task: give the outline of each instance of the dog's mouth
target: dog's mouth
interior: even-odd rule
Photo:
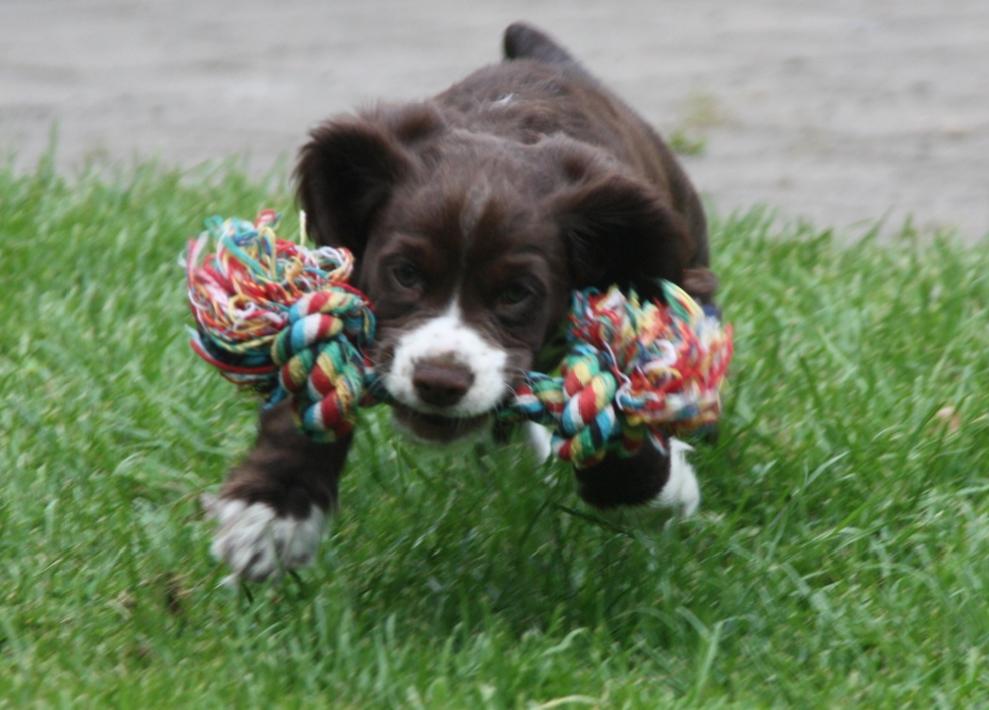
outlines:
[[[450,417],[439,414],[422,412],[397,402],[392,405],[393,418],[398,429],[416,439],[428,442],[444,443],[451,442],[479,430],[489,419],[489,415],[485,414],[468,417]]]

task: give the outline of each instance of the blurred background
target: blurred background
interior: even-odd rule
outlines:
[[[68,172],[94,161],[128,164],[152,157],[187,168],[237,155],[251,172],[288,171],[292,156],[310,128],[323,117],[378,99],[418,98],[438,92],[481,64],[499,59],[501,30],[511,21],[524,18],[544,27],[658,127],[678,152],[709,204],[722,213],[766,203],[785,217],[860,233],[882,217],[887,231],[896,231],[909,214],[924,232],[956,227],[971,242],[989,232],[989,4],[986,0],[834,0],[815,4],[782,0],[659,0],[461,3],[448,0],[405,2],[318,0],[161,0],[154,2],[58,0],[1,0],[0,5],[0,154],[29,171],[50,145],[53,125],[57,127],[57,165]]]

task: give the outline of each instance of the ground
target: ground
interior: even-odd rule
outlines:
[[[982,2],[834,3],[811,14],[781,0],[552,5],[356,4],[303,2],[117,3],[7,0],[0,5],[0,141],[14,158],[0,169],[0,704],[71,707],[294,706],[385,707],[989,707],[989,447],[989,251],[986,247],[986,109],[987,10]],[[189,320],[177,256],[204,216],[280,208],[295,229],[283,164],[314,120],[366,98],[418,96],[494,55],[501,26],[525,14],[550,27],[671,135],[711,201],[713,259],[737,342],[719,438],[693,453],[704,499],[698,516],[683,522],[655,512],[601,514],[580,503],[566,465],[537,463],[522,444],[438,452],[414,448],[392,435],[382,412],[364,413],[336,515],[312,568],[274,583],[229,590],[208,554],[211,529],[197,503],[252,440],[256,405],[192,356],[183,333]],[[894,228],[908,212],[922,225],[958,225],[955,235]],[[851,237],[889,211],[883,237],[842,245]],[[56,155],[47,152],[51,120],[60,122]],[[246,150],[253,157],[225,166],[215,161]]]
[[[47,0],[5,0],[0,8],[0,151],[14,151],[19,166],[30,166],[47,147],[51,123],[59,125],[59,165],[72,166],[92,155],[128,160],[151,155],[185,166],[237,153],[249,155],[252,170],[264,171],[293,153],[315,121],[367,101],[415,98],[440,90],[470,70],[497,57],[501,30],[512,20],[529,19],[546,27],[689,153],[687,169],[721,214],[764,202],[790,218],[803,217],[856,234],[880,217],[887,217],[887,233],[895,233],[909,215],[921,229],[958,227],[970,242],[989,232],[989,100],[989,5],[982,0],[848,0],[810,5],[782,0],[688,0],[604,2],[485,2],[466,7],[448,0],[417,2],[290,0],[278,3],[234,0],[151,2]]]
[[[340,508],[313,565],[294,578],[237,591],[220,585],[225,572],[208,558],[211,529],[197,503],[252,440],[256,405],[193,356],[182,331],[189,320],[177,256],[199,215],[288,203],[287,193],[222,169],[170,172],[147,164],[120,175],[65,180],[45,160],[27,177],[0,170],[4,287],[0,321],[0,696],[14,705],[126,707],[228,706],[453,707],[985,707],[989,701],[989,625],[985,589],[989,555],[989,251],[938,238],[929,245],[909,236],[842,249],[827,231],[782,228],[757,211],[712,224],[726,312],[735,327],[736,349],[718,444],[698,444],[693,456],[704,498],[699,515],[682,523],[656,512],[601,515],[578,501],[571,472],[561,463],[538,464],[522,444],[440,452],[412,448],[389,432],[383,411],[365,413],[342,487]]]

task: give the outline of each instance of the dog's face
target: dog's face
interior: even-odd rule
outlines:
[[[584,146],[564,138],[516,141],[456,129],[427,103],[329,123],[315,131],[298,164],[299,196],[317,242],[348,246],[358,258],[358,285],[372,298],[378,318],[378,332],[372,358],[395,402],[394,415],[401,427],[421,439],[446,442],[481,426],[533,363],[539,350],[558,332],[574,288],[620,284],[652,293],[655,278],[680,279],[684,230],[676,215],[661,205],[647,187],[628,178]]]
[[[372,231],[362,258],[361,283],[375,303],[380,325],[374,359],[382,371],[385,386],[395,400],[395,419],[420,438],[448,439],[481,425],[487,415],[510,394],[510,384],[532,366],[533,358],[566,306],[569,281],[563,247],[539,210],[533,209],[511,185],[492,183],[491,177],[473,167],[398,186]]]

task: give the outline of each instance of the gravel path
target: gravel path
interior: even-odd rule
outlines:
[[[324,0],[216,0],[143,2],[59,0],[4,0],[0,5],[0,151],[14,153],[16,166],[27,170],[45,149],[53,122],[59,125],[59,165],[69,169],[94,156],[124,161],[154,155],[185,166],[235,153],[246,154],[252,170],[264,170],[295,151],[310,125],[325,116],[377,98],[415,98],[438,90],[497,55],[502,28],[523,17],[546,27],[665,132],[699,152],[687,159],[688,170],[712,203],[722,212],[766,202],[786,216],[854,229],[883,216],[892,229],[910,213],[922,228],[957,227],[971,241],[989,232],[989,3],[984,0],[834,0],[814,5],[783,0],[700,0],[458,3],[451,0],[404,2]]]

